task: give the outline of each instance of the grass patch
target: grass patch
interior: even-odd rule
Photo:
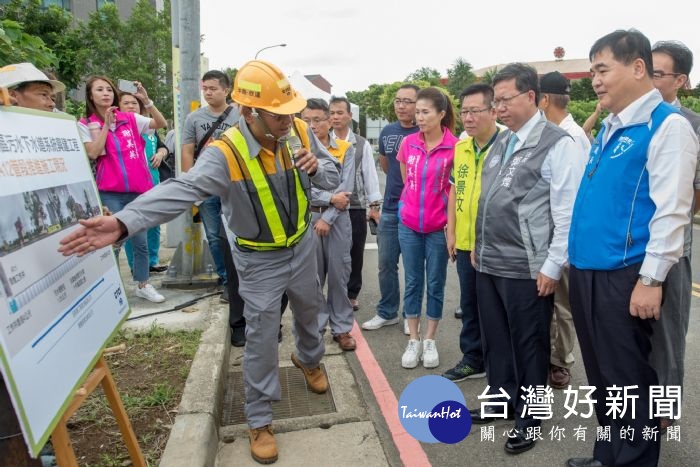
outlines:
[[[191,364],[200,342],[201,331],[184,331],[170,332],[158,327],[154,327],[145,332],[133,333],[122,330],[109,342],[108,347],[126,343],[127,351],[105,356],[145,458],[149,465],[157,465],[168,438]],[[117,425],[102,391],[99,387],[84,403],[67,424],[79,464],[83,466],[102,466],[107,467],[128,465],[129,458]]]

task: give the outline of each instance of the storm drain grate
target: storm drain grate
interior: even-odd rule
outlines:
[[[281,367],[279,371],[281,390],[281,401],[272,402],[273,416],[275,420],[324,414],[337,412],[333,399],[332,390],[330,386],[325,394],[316,394],[307,389],[306,383],[302,372],[294,367]],[[243,376],[241,371],[229,372],[224,397],[221,420],[222,426],[246,423],[244,412],[245,397],[244,393]],[[325,373],[325,368],[322,363],[321,368]]]

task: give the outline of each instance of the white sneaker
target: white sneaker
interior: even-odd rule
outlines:
[[[397,324],[399,320],[398,317],[391,319],[385,319],[378,315],[375,315],[373,318],[367,321],[362,324],[362,328],[366,330],[375,330],[385,326]]]
[[[417,366],[420,359],[421,351],[421,340],[416,340],[410,339],[407,346],[405,351],[402,357],[402,367],[409,369],[414,368]]]
[[[426,368],[436,368],[439,364],[439,356],[435,344],[435,340],[431,339],[425,339],[422,341],[423,345],[423,351],[422,355],[423,365]]]
[[[409,327],[408,320],[404,318],[403,322],[404,326],[404,333],[405,335],[410,336],[410,331]],[[420,333],[420,320],[418,323],[418,333]]]
[[[136,291],[136,296],[150,301],[156,303],[160,303],[165,301],[165,297],[158,293],[154,287],[148,282],[142,289],[137,286]]]

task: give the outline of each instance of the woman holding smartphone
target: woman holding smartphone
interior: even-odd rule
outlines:
[[[433,368],[439,366],[439,357],[435,342],[435,336],[442,314],[448,257],[444,230],[447,224],[447,204],[450,187],[449,178],[454,158],[454,148],[457,138],[453,135],[455,114],[451,98],[438,88],[430,87],[419,91],[416,102],[416,123],[420,131],[404,137],[397,155],[404,181],[404,186],[399,203],[399,239],[405,275],[404,310],[410,333],[409,341],[402,358],[402,367],[415,368],[421,359],[425,368]],[[419,334],[419,327],[424,289],[427,281],[427,330],[422,341]]]
[[[153,187],[153,183],[144,151],[144,141],[140,135],[146,131],[166,127],[166,121],[149,98],[145,89],[138,81],[133,83],[137,90],[135,95],[149,103],[144,106],[150,111],[151,118],[129,112],[121,112],[118,108],[118,99],[115,86],[109,78],[102,76],[91,76],[86,83],[86,117],[80,120],[78,124],[88,157],[96,162],[96,183],[102,202],[112,213],[116,213],[141,194]],[[146,232],[140,232],[131,237],[134,250],[134,266],[132,270],[133,278],[137,282],[136,295],[153,302],[162,302],[166,299],[149,283],[149,263]],[[119,249],[114,252],[118,258]]]

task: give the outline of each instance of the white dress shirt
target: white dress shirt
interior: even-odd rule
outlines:
[[[693,199],[693,184],[698,154],[698,142],[692,129],[686,118],[679,114],[671,114],[664,121],[652,137],[648,147],[646,168],[649,174],[649,193],[656,206],[656,210],[649,224],[650,238],[646,247],[646,253],[639,274],[663,281],[672,265],[676,263],[683,252],[684,234],[684,227],[690,220],[690,212]],[[630,104],[618,114],[610,114],[604,121],[607,130],[603,136],[603,144],[607,144],[610,137],[617,129],[631,125],[649,121],[651,113],[663,99],[658,90],[653,89]]]

